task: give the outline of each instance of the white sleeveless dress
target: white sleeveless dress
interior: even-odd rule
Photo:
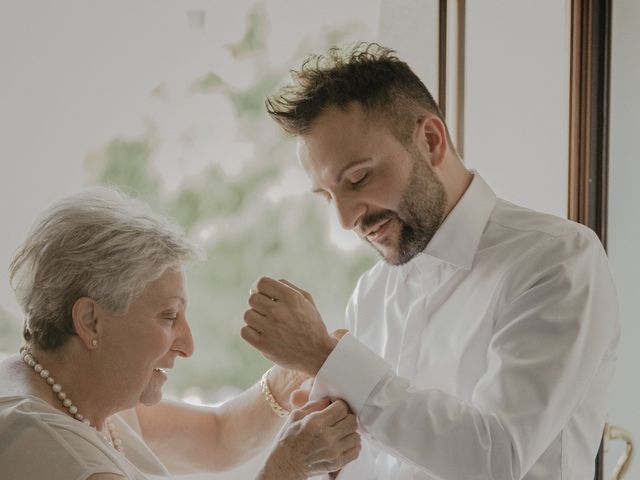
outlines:
[[[171,475],[143,440],[135,410],[127,410],[111,417],[123,443],[125,454],[118,452],[94,429],[54,408],[43,400],[32,396],[0,396],[0,477],[13,480],[47,479],[56,480],[83,480],[96,473],[109,473],[121,475],[131,480],[171,479]]]

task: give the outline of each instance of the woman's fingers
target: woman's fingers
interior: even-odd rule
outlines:
[[[289,397],[289,401],[292,407],[296,409],[300,408],[308,402],[309,398],[310,391],[306,389],[301,388],[293,391]]]
[[[349,406],[342,400],[338,399],[323,410],[312,414],[313,421],[314,421],[318,424],[329,426],[333,426],[346,417],[349,413]]]
[[[340,399],[332,403],[326,398],[318,401],[306,403],[302,408],[293,411],[280,434],[280,439],[276,444],[277,457],[286,458],[293,468],[298,469],[306,476],[338,471],[345,465],[357,458],[361,447],[360,437],[356,430],[357,424],[356,417],[350,413],[347,404]]]
[[[313,464],[318,463],[335,461],[342,457],[347,452],[355,448],[359,448],[361,444],[360,435],[353,431],[352,433],[339,439],[332,440],[326,449],[315,451],[309,457],[309,463]]]
[[[331,406],[331,401],[327,398],[322,398],[322,399],[315,401],[307,403],[302,407],[293,413],[299,412],[302,414],[299,418],[304,417],[308,415],[315,415],[323,412]]]
[[[342,419],[332,425],[332,427],[337,433],[337,435],[345,436],[357,429],[357,421],[356,416],[352,414],[348,414]]]
[[[329,459],[320,460],[309,465],[309,473],[310,475],[327,472],[333,472],[339,470],[356,459],[361,451],[361,446],[357,445]]]

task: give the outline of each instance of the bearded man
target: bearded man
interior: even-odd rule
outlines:
[[[358,419],[364,443],[361,457],[342,471],[340,479],[456,480],[475,479],[580,480],[594,478],[594,461],[605,422],[607,388],[612,378],[619,332],[616,298],[604,249],[592,230],[568,220],[532,211],[498,198],[478,173],[467,169],[453,147],[443,116],[425,85],[392,51],[374,44],[362,44],[348,51],[334,49],[324,55],[310,57],[282,90],[267,100],[267,111],[284,130],[298,137],[298,155],[316,193],[332,204],[343,228],[353,230],[380,253],[381,260],[360,278],[346,310],[347,334],[338,340],[329,334],[310,294],[287,282],[264,277],[259,279],[248,301],[242,337],[272,361],[315,377],[315,392],[345,399]]]

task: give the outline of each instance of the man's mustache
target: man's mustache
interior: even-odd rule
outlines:
[[[361,219],[359,228],[361,232],[365,232],[375,225],[387,220],[395,218],[399,218],[395,212],[388,210],[383,210],[385,211],[376,212],[368,215]]]

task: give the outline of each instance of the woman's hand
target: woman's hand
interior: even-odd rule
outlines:
[[[258,478],[262,480],[301,480],[314,475],[336,471],[357,458],[361,448],[360,437],[356,431],[357,425],[355,416],[349,413],[348,405],[340,399],[332,403],[325,399],[307,404],[303,407],[292,412],[277,438],[276,443],[268,458],[263,470]]]
[[[299,401],[295,404],[291,404],[291,397],[292,393],[297,392],[302,388],[309,390],[311,385],[310,377],[303,373],[288,369],[275,365],[271,370],[267,379],[269,387],[277,402],[284,408],[291,411],[306,403],[306,399],[300,403]]]

